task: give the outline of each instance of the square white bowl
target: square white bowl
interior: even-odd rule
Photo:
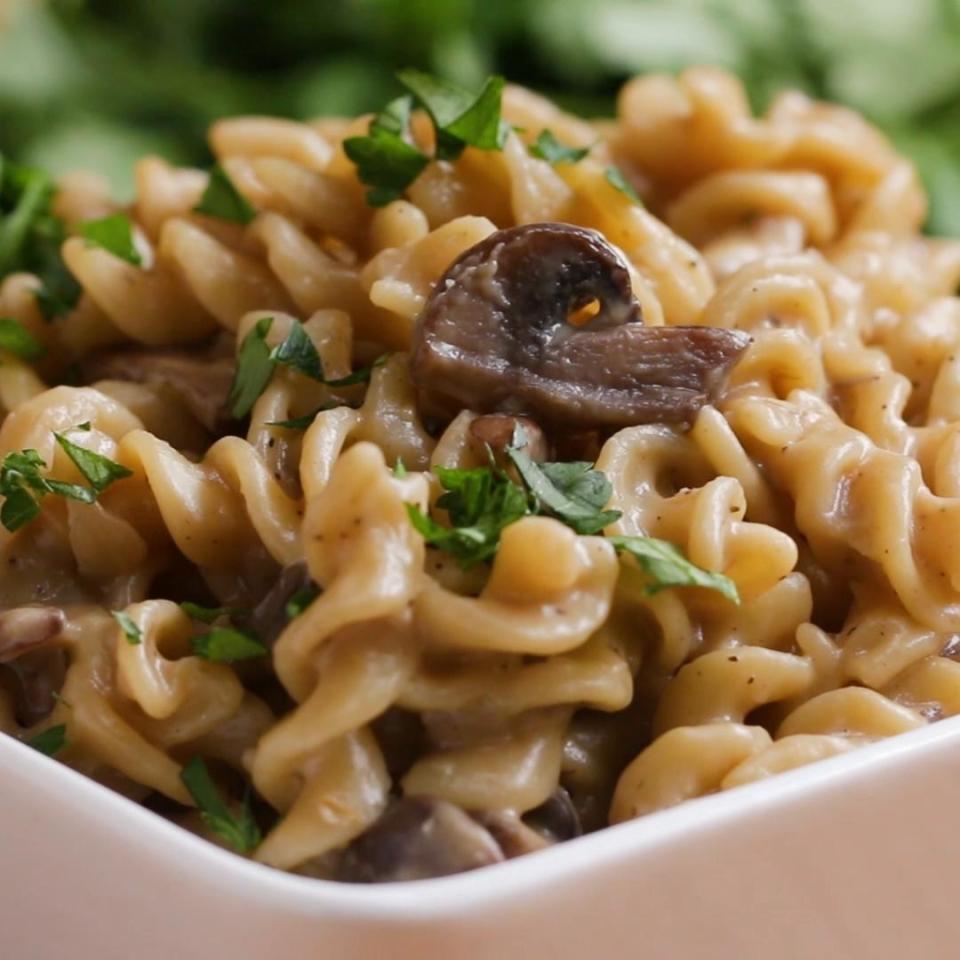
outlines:
[[[960,958],[960,912],[954,891],[960,867],[960,717],[742,788],[704,798],[510,862],[451,878],[392,885],[354,886],[300,878],[242,861],[7,737],[0,736],[0,955],[5,960],[349,960],[487,960],[589,960],[618,957],[723,960]]]

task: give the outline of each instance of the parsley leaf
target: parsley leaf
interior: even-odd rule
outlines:
[[[45,348],[18,320],[12,317],[0,317],[0,349],[13,354],[25,360],[36,360],[45,353]]]
[[[94,495],[101,493],[115,481],[134,475],[132,470],[104,456],[73,443],[62,434],[54,433],[54,438],[90,485]],[[48,480],[47,482],[55,492],[62,492],[59,488],[64,486],[61,482]]]
[[[557,518],[580,534],[595,534],[620,517],[620,511],[603,509],[610,498],[612,489],[607,477],[587,462],[553,463],[538,464],[518,447],[507,446],[506,453],[526,486],[536,499],[541,511]]]
[[[228,399],[232,415],[239,420],[247,415],[267,385],[272,375],[274,366],[271,350],[266,343],[266,338],[272,324],[273,317],[262,317],[244,338],[239,351],[235,373]]]
[[[0,466],[0,492],[5,499],[0,511],[0,521],[9,531],[15,531],[36,517],[40,513],[39,500],[46,494],[53,493],[91,504],[95,499],[95,492],[81,485],[52,480],[40,475],[40,468],[46,468],[46,463],[34,448],[7,454]]]
[[[191,618],[207,624],[211,624],[220,617],[229,615],[231,612],[230,608],[222,607],[211,608],[203,606],[190,601],[183,601],[179,606],[184,613]]]
[[[259,843],[261,838],[260,829],[251,815],[249,789],[245,795],[239,814],[233,815],[222,799],[202,758],[195,757],[186,764],[181,772],[181,780],[196,803],[206,824],[219,836],[241,853],[250,853]]]
[[[300,323],[295,322],[283,342],[273,349],[270,354],[270,359],[275,363],[287,366],[307,377],[322,382],[324,378],[322,361],[316,347]]]
[[[265,425],[295,430],[305,430],[310,427],[319,413],[335,408],[338,404],[334,402],[328,402],[301,416],[279,421],[267,421]]]
[[[533,156],[545,160],[552,165],[577,163],[589,153],[591,147],[577,148],[568,146],[559,141],[548,127],[541,131],[534,143],[528,147],[528,152]]]
[[[60,251],[67,232],[63,222],[52,214],[51,204],[55,189],[52,179],[39,169],[11,163],[0,155],[0,278],[12,272],[23,271],[35,274],[42,284],[35,294],[44,316],[50,320],[68,312],[77,304],[81,291],[81,287],[63,262]]]
[[[399,478],[403,478],[408,475],[408,471],[401,457],[397,456],[392,472],[394,477]]]
[[[611,165],[604,170],[604,176],[607,182],[626,196],[634,203],[642,206],[643,204],[641,199],[632,185],[625,177],[621,170],[617,166]]]
[[[377,368],[383,365],[389,358],[390,354],[386,353],[377,358],[372,363],[353,372],[343,377],[324,381],[327,386],[338,388],[348,386],[369,382],[373,372]]]
[[[437,500],[437,507],[447,510],[452,527],[444,527],[413,505],[407,504],[406,508],[412,524],[427,542],[452,554],[465,570],[490,558],[497,550],[501,533],[504,528],[530,512],[527,493],[501,470],[488,467],[469,469],[449,469],[437,467],[434,472],[446,492]]]
[[[142,259],[134,244],[132,225],[127,216],[122,212],[102,218],[85,222],[79,227],[79,232],[90,244],[101,247],[117,257],[137,266],[141,265]]]
[[[120,627],[127,642],[131,645],[140,645],[142,642],[142,630],[126,612],[122,611],[110,611],[112,616]]]
[[[194,212],[245,225],[252,221],[256,215],[256,210],[238,190],[222,167],[218,163],[210,171],[208,182],[200,201],[194,208]]]
[[[38,733],[24,742],[29,746],[48,756],[53,756],[63,749],[66,744],[66,727],[63,723],[48,728]]]
[[[192,638],[192,648],[196,655],[209,661],[226,663],[263,656],[268,653],[268,649],[262,641],[252,634],[232,627],[214,627],[209,633]]]
[[[285,611],[287,618],[291,620],[302,614],[320,594],[319,588],[314,585],[308,585],[295,592],[285,606]]]
[[[735,604],[740,602],[736,584],[725,575],[704,570],[689,561],[677,546],[667,541],[644,536],[615,536],[608,538],[617,551],[632,556],[650,580],[646,590],[649,595],[670,587],[683,586],[693,586],[716,590]]]
[[[438,159],[456,160],[468,144],[486,150],[502,149],[509,127],[501,121],[501,102],[505,79],[500,76],[492,76],[487,79],[479,93],[474,94],[456,85],[414,69],[405,69],[397,74],[398,79],[414,96],[430,115],[436,131],[436,155]]]
[[[348,137],[343,143],[344,150],[349,159],[356,165],[359,179],[370,188],[366,198],[369,205],[379,207],[401,197],[406,189],[419,175],[429,162],[429,158],[406,140],[412,103],[412,97],[406,96],[395,99],[371,121],[367,136]]]

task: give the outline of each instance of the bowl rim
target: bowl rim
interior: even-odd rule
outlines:
[[[549,887],[581,881],[584,874],[615,867],[683,837],[687,842],[782,803],[803,798],[829,787],[840,789],[910,757],[934,752],[950,740],[960,747],[960,715],[748,784],[699,798],[508,861],[448,877],[384,884],[352,884],[298,876],[240,857],[200,837],[8,735],[0,735],[0,769],[5,779],[11,772],[30,787],[67,796],[76,820],[100,820],[141,847],[150,846],[152,855],[180,863],[188,859],[224,892],[305,914],[338,913],[357,919],[421,924],[442,922],[499,906],[528,894],[535,885],[539,894],[549,894]]]

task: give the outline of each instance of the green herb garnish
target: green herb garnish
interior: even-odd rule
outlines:
[[[190,601],[185,601],[180,603],[180,608],[186,615],[195,620],[208,624],[210,624],[221,617],[230,615],[231,611],[230,608],[222,607],[211,608],[200,605]]]
[[[134,646],[142,644],[142,630],[130,616],[130,615],[123,611],[111,611],[111,615],[119,625],[127,643]]]
[[[509,445],[506,452],[528,490],[537,499],[538,511],[557,518],[580,534],[594,534],[619,518],[620,511],[604,509],[611,496],[612,488],[606,476],[587,462],[551,463],[536,463],[523,450]]]
[[[392,472],[394,477],[399,478],[403,478],[408,475],[408,471],[401,457],[397,456]]]
[[[369,187],[367,202],[372,206],[382,206],[401,197],[432,159],[413,146],[409,137],[410,114],[415,99],[426,110],[434,125],[436,138],[436,159],[455,160],[468,145],[487,150],[501,149],[510,128],[501,118],[501,103],[504,79],[498,76],[490,77],[476,94],[420,71],[408,69],[398,73],[398,79],[412,95],[396,99],[372,120],[367,136],[349,137],[343,144],[346,154],[356,166],[359,179]]]
[[[262,317],[243,339],[238,356],[236,369],[228,400],[232,415],[240,420],[247,415],[269,382],[273,372],[274,364],[266,339],[273,321],[273,317]]]
[[[0,317],[0,349],[8,352],[28,361],[36,360],[45,353],[45,348],[18,320],[12,317]]]
[[[256,215],[256,210],[237,189],[222,166],[217,164],[210,171],[208,182],[200,201],[194,208],[195,212],[244,225],[252,221]]]
[[[634,558],[649,580],[646,591],[649,595],[670,587],[681,586],[693,586],[716,590],[734,603],[739,603],[739,596],[735,583],[725,575],[704,570],[688,560],[677,546],[667,541],[644,536],[615,536],[608,538],[619,553],[625,553]]]
[[[54,438],[89,484],[95,497],[117,480],[134,475],[132,470],[104,456],[73,443],[63,435],[55,433]],[[59,484],[59,481],[47,481],[51,484]],[[61,492],[55,489],[54,492]]]
[[[294,322],[283,342],[271,351],[270,358],[274,363],[287,366],[306,377],[322,382],[324,378],[322,361],[316,347],[300,323]]]
[[[137,266],[141,265],[142,259],[134,244],[132,225],[127,216],[122,212],[99,219],[88,221],[80,225],[79,232],[90,244],[101,247],[117,257]]]
[[[105,457],[74,444],[61,434],[54,434],[55,439],[90,485],[89,487],[42,476],[39,469],[46,468],[46,463],[34,448],[7,454],[0,466],[0,494],[5,498],[0,513],[0,521],[8,530],[15,531],[36,517],[40,511],[39,501],[47,494],[54,494],[86,503],[93,503],[98,495],[116,480],[132,475],[129,469]]]
[[[313,342],[300,323],[295,323],[282,343],[271,349],[266,342],[273,318],[265,317],[260,319],[252,330],[245,336],[239,352],[236,370],[229,397],[231,412],[238,419],[247,415],[270,381],[275,366],[283,365],[313,380],[331,387],[342,387],[367,382],[374,369],[386,361],[388,355],[383,355],[372,364],[341,378],[326,380],[322,360]],[[270,421],[267,425],[306,430],[317,414],[338,404],[328,403],[303,416],[282,421]]]
[[[204,822],[220,837],[241,853],[249,853],[260,843],[261,833],[252,815],[249,788],[245,794],[239,814],[233,815],[222,799],[203,760],[196,756],[186,764],[181,772],[181,780],[200,810]]]
[[[590,151],[590,147],[578,148],[568,146],[560,142],[555,136],[551,130],[547,128],[541,131],[536,140],[528,149],[529,153],[533,156],[548,161],[551,165],[564,164],[575,164],[585,157]]]
[[[285,606],[285,612],[288,619],[291,620],[302,614],[316,598],[320,593],[319,588],[314,585],[309,585],[300,589],[293,594]]]
[[[192,647],[196,655],[209,661],[226,663],[259,657],[269,652],[265,644],[256,636],[248,632],[226,626],[224,627],[214,627],[209,633],[193,638]]]
[[[399,71],[397,77],[429,114],[436,131],[436,155],[438,159],[455,160],[468,144],[486,150],[502,149],[509,127],[501,121],[501,102],[505,79],[500,76],[489,76],[479,92],[475,94],[447,81],[414,69]]]
[[[343,142],[344,151],[350,160],[356,165],[359,179],[370,188],[366,198],[369,205],[377,207],[383,206],[403,196],[404,191],[419,175],[429,162],[429,158],[407,141],[412,98],[406,95],[393,101],[372,120],[367,135],[348,138]]]
[[[414,505],[407,504],[406,508],[411,521],[427,542],[453,555],[465,570],[492,557],[498,547],[501,533],[504,528],[530,512],[528,496],[522,487],[513,482],[503,470],[492,466],[470,469],[435,468],[435,474],[446,492],[437,500],[437,507],[447,510],[452,527],[444,527]]]
[[[607,182],[626,196],[635,204],[642,205],[642,200],[632,185],[625,177],[621,170],[617,166],[611,165],[604,170],[604,176]]]
[[[33,272],[42,284],[35,294],[46,319],[51,320],[70,311],[77,304],[81,291],[81,287],[63,262],[60,251],[67,234],[63,221],[53,215],[51,207],[55,186],[51,178],[40,169],[12,163],[0,156],[0,278],[17,271]]]
[[[52,757],[66,746],[66,727],[63,723],[46,729],[24,741],[29,746],[41,753]]]

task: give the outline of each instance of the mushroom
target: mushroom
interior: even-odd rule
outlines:
[[[146,350],[135,348],[120,348],[99,355],[84,362],[82,372],[85,380],[89,382],[105,379],[121,380],[147,384],[165,384],[180,396],[188,410],[211,433],[221,435],[229,431],[232,422],[226,407],[234,372],[234,361],[227,356],[204,357],[188,350]]]
[[[269,645],[273,644],[289,621],[286,611],[287,604],[298,592],[314,585],[304,561],[297,561],[282,568],[274,583],[251,612],[245,624]]]
[[[649,327],[642,324],[640,308],[632,293],[629,268],[622,256],[598,232],[562,223],[534,223],[495,232],[460,256],[439,280],[416,322],[411,360],[412,378],[425,393],[483,412],[529,412],[542,421],[582,427],[616,428],[650,422],[690,422],[749,343],[749,336],[739,331],[701,326]],[[576,325],[577,313],[596,302],[595,316]]]
[[[66,670],[66,658],[64,650],[53,648],[52,644],[61,633],[65,620],[65,613],[57,607],[40,607],[24,606],[3,610],[0,614],[0,663],[11,672],[16,683],[15,710],[18,721],[25,726],[31,726],[48,716],[55,706],[56,693],[62,686]]]
[[[350,844],[339,865],[337,879],[362,883],[403,881],[445,876],[473,869],[504,860],[504,854],[489,832],[460,808],[448,802],[430,797],[405,797],[394,802],[371,828]]]
[[[548,458],[549,449],[545,434],[531,418],[506,414],[487,414],[478,417],[471,422],[469,428],[469,441],[475,452],[484,458],[489,450],[499,464],[505,461],[505,448],[514,442],[515,433],[519,427],[525,436],[525,452],[533,461],[542,462]]]

